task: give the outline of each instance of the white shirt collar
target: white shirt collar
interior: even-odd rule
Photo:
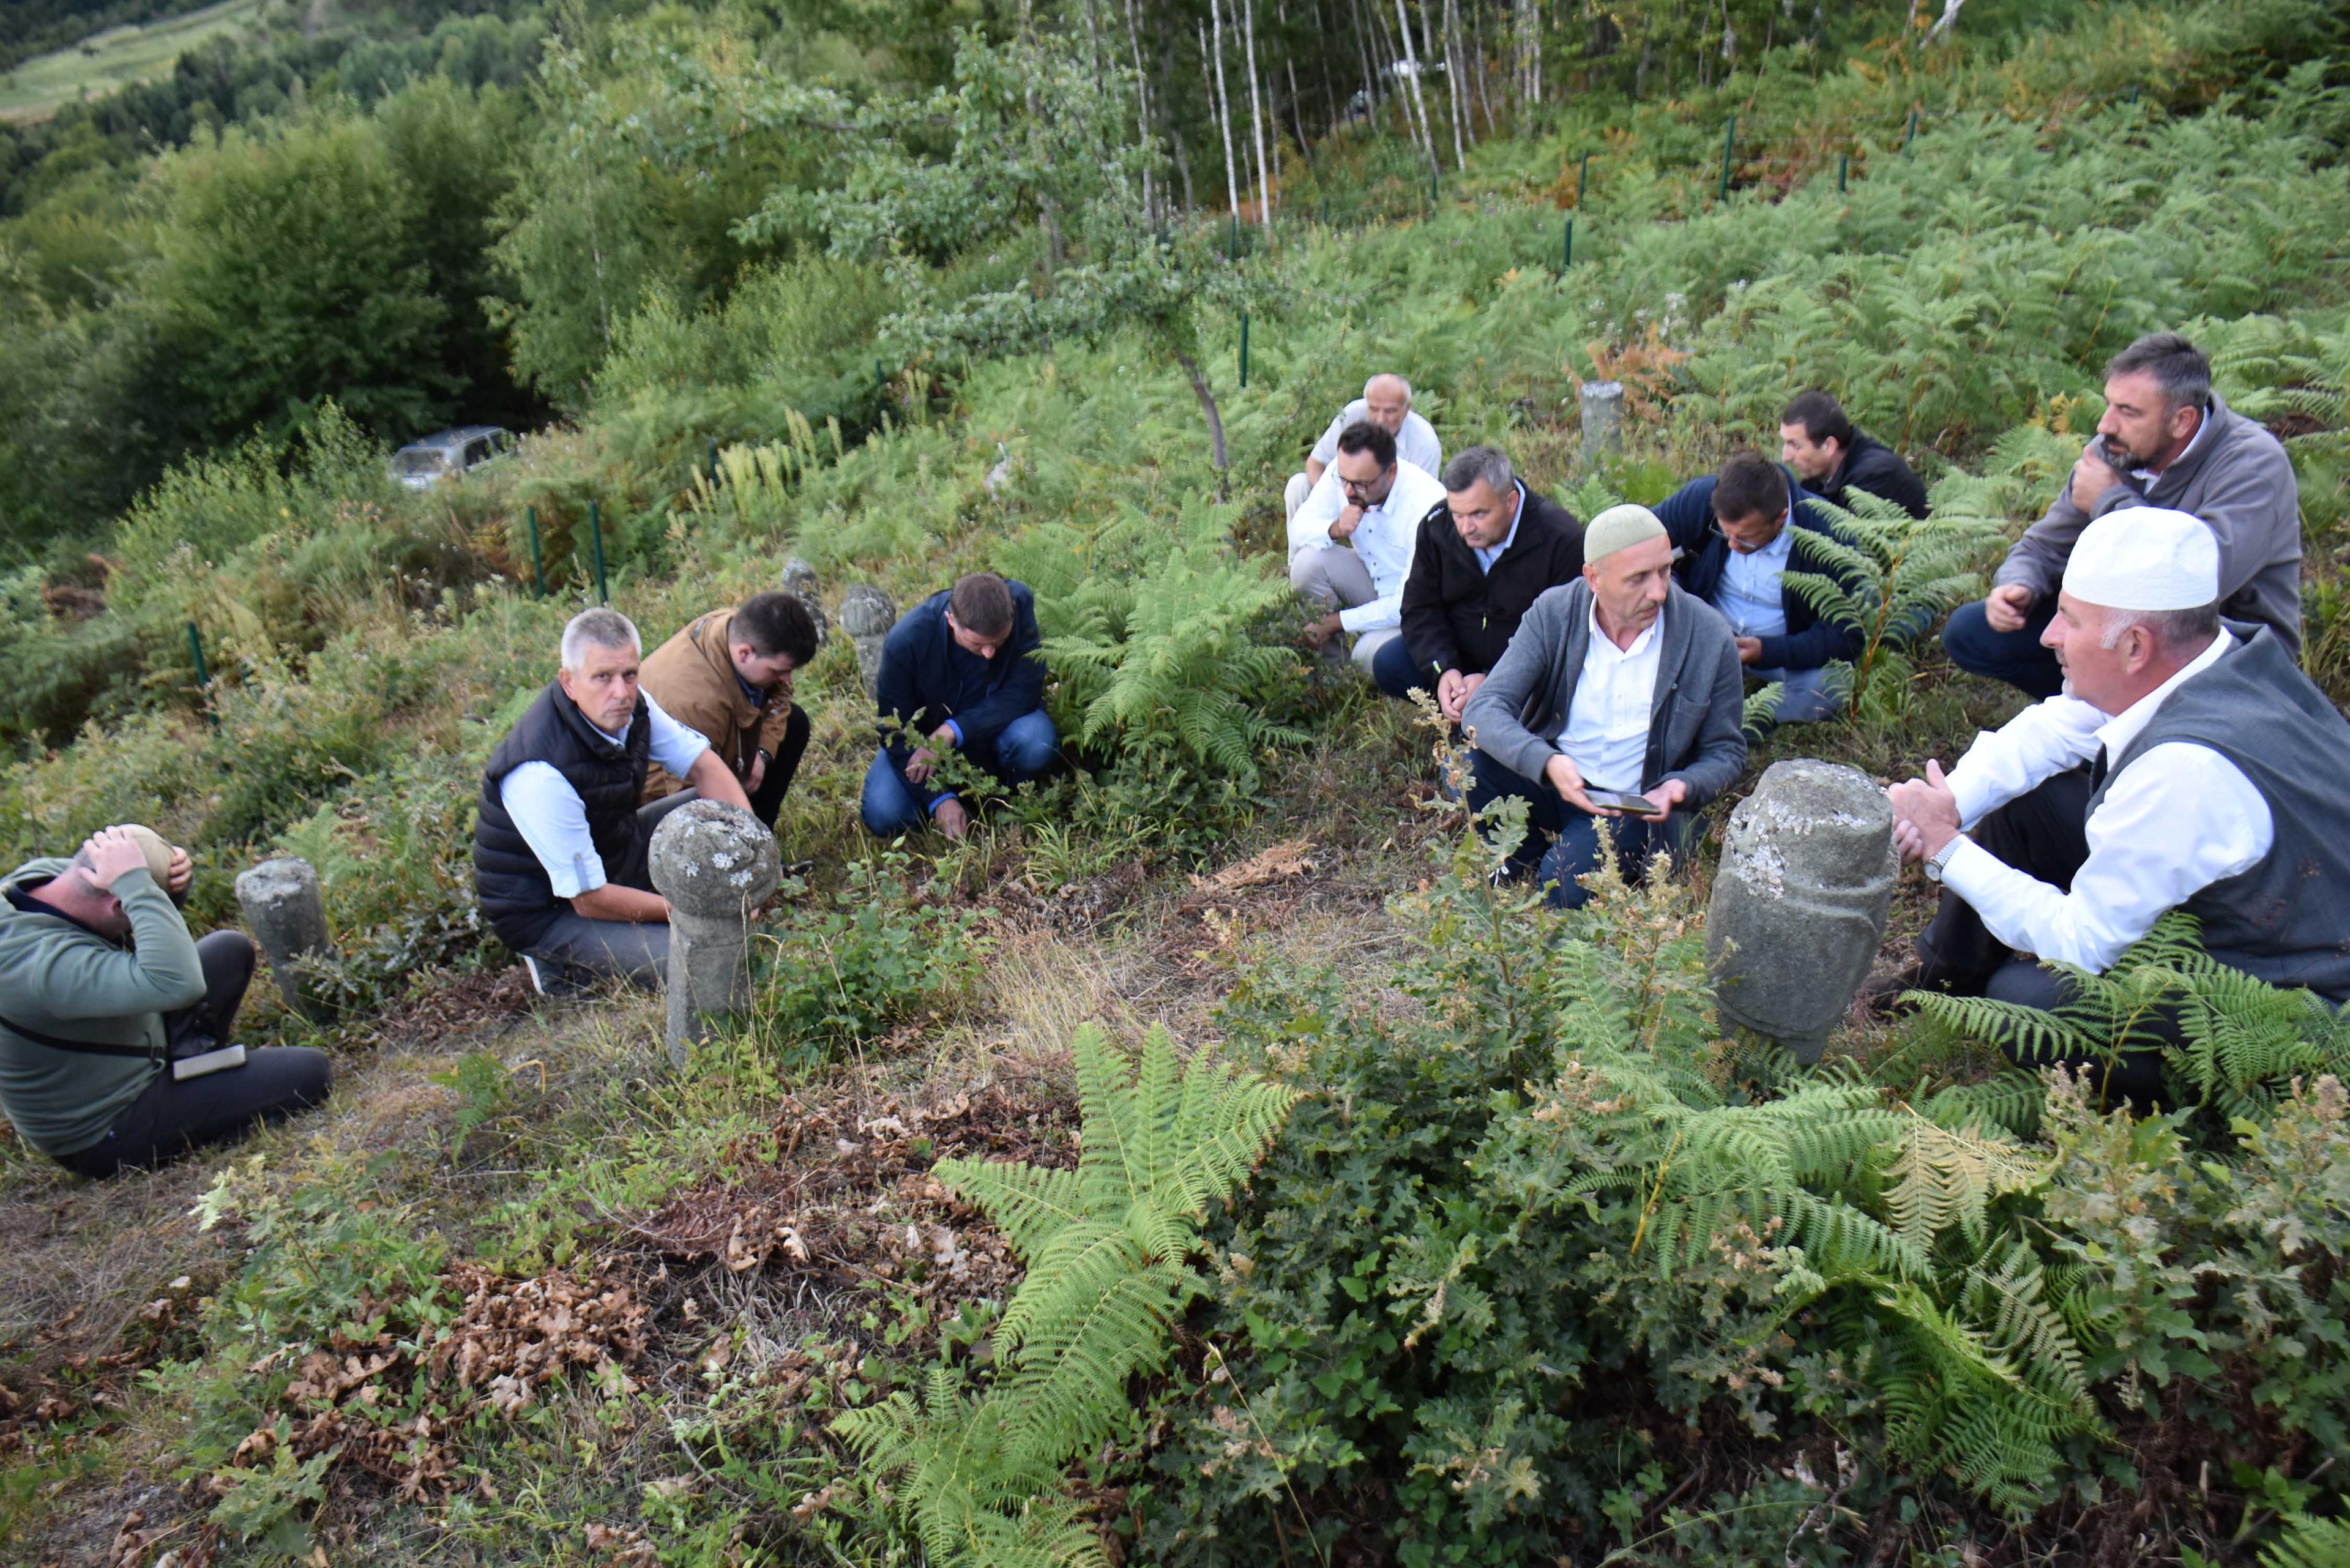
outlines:
[[[1666,613],[1661,607],[1656,618],[1638,635],[1628,647],[1619,648],[1601,627],[1596,615],[1596,597],[1589,612],[1589,628],[1594,646],[1604,648],[1607,653],[1627,659],[1640,656],[1659,634]]]
[[[2108,721],[2095,732],[2111,766],[2151,722],[2164,701],[2187,680],[2212,667],[2237,645],[2233,635],[2222,628],[2205,649],[2152,691]]]

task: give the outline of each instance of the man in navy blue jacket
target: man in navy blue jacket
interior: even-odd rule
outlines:
[[[1675,571],[1685,590],[1717,609],[1731,626],[1742,663],[1755,679],[1783,683],[1777,718],[1782,722],[1811,722],[1834,716],[1842,700],[1826,678],[1825,665],[1857,652],[1857,635],[1817,616],[1803,597],[1782,582],[1787,570],[1844,578],[1819,557],[1807,558],[1797,541],[1804,532],[1842,539],[1815,498],[1803,490],[1791,472],[1748,450],[1727,458],[1717,473],[1690,482],[1654,509],[1681,556]]]
[[[1024,584],[982,572],[971,575],[910,609],[896,623],[886,640],[877,686],[883,748],[868,772],[861,804],[863,824],[876,837],[894,838],[931,819],[950,838],[961,839],[969,830],[969,809],[937,776],[940,753],[951,748],[1010,787],[1042,774],[1056,756],[1057,732],[1042,706],[1045,669],[1032,592]]]

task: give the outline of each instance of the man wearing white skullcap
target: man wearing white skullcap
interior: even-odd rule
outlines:
[[[2350,994],[2350,725],[2300,670],[2272,628],[2220,620],[2220,546],[2210,527],[2186,513],[2138,506],[2089,523],[2074,547],[2044,641],[2064,670],[2064,690],[1977,740],[1948,777],[1930,761],[1924,778],[1891,787],[1898,846],[1943,885],[1941,909],[1919,942],[1917,984],[2047,1007],[2057,1004],[2070,983],[2013,952],[2101,973],[2173,908],[2196,916],[2211,956],[2271,982],[2348,999]],[[2112,1087],[2139,1101],[2159,1095],[2158,1063],[2145,1054],[2117,1072]]]
[[[1742,670],[1732,633],[1719,613],[1672,581],[1673,546],[1662,523],[1644,506],[1621,505],[1601,512],[1585,531],[1582,580],[1546,591],[1534,600],[1488,679],[1467,699],[1461,722],[1476,750],[1468,803],[1475,809],[1503,794],[1528,801],[1530,831],[1512,870],[1538,867],[1555,907],[1578,908],[1586,897],[1579,878],[1600,865],[1603,818],[1627,876],[1638,874],[1658,850],[1682,848],[1692,814],[1733,784],[1744,763]],[[1634,812],[1611,805],[1592,792],[1644,797]]]

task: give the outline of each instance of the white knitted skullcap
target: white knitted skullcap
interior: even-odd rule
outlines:
[[[2077,600],[2112,609],[2149,612],[2198,608],[2216,603],[2220,598],[2219,542],[2202,520],[2180,511],[2142,506],[2118,509],[2089,523],[2076,539],[2064,575],[2063,588]]]
[[[1627,503],[1609,507],[1594,517],[1585,532],[1584,549],[1586,562],[1595,562],[1625,548],[1652,538],[1665,537],[1668,530],[1648,507]]]

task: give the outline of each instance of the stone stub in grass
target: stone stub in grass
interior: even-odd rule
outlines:
[[[784,590],[800,600],[809,613],[815,624],[819,649],[829,639],[829,622],[822,605],[817,575],[812,565],[801,557],[794,556],[785,561],[782,575]]]
[[[668,1050],[674,1064],[684,1066],[690,1044],[707,1036],[709,1019],[747,1012],[751,998],[747,950],[750,915],[774,893],[781,872],[774,836],[751,813],[734,805],[698,799],[670,813],[655,829],[649,849],[650,880],[671,905],[671,938],[666,981]]]
[[[1622,382],[1614,380],[1584,382],[1580,388],[1579,401],[1582,426],[1581,455],[1587,463],[1605,451],[1618,452],[1622,450],[1622,420],[1626,391]]]
[[[234,887],[244,918],[268,962],[287,1007],[314,1023],[328,1022],[333,1009],[317,994],[314,980],[301,971],[298,961],[307,956],[328,954],[332,949],[316,869],[300,857],[270,858],[238,875]]]
[[[865,688],[869,697],[878,695],[878,682],[884,643],[898,617],[897,604],[888,594],[869,585],[852,585],[843,595],[840,612],[840,627],[854,643]]]
[[[1881,789],[1850,766],[1804,759],[1776,762],[1732,814],[1708,911],[1706,944],[1723,1027],[1743,1027],[1784,1044],[1804,1064],[1818,1061],[1829,1032],[1843,1016],[1875,961],[1885,931],[1899,863],[1892,844],[1893,813]]]

